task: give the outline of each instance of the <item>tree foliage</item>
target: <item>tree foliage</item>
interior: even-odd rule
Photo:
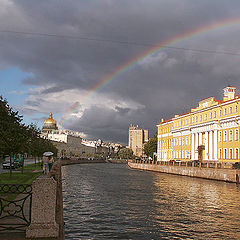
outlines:
[[[56,154],[57,150],[55,146],[48,140],[40,137],[40,131],[34,124],[26,125],[22,123],[22,116],[20,116],[18,112],[13,110],[9,105],[7,101],[0,96],[0,155],[13,155],[18,153],[22,153],[22,154],[26,153],[35,157],[39,157],[42,156],[43,152],[47,151],[51,151]]]
[[[144,146],[144,150],[145,154],[149,157],[149,156],[152,157],[154,152],[157,152],[157,134],[153,134],[155,135],[151,138],[150,139]]]
[[[119,150],[118,155],[121,159],[132,159],[134,155],[133,156],[133,151],[131,149],[127,148],[123,148]]]

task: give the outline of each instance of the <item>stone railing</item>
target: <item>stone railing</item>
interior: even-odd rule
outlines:
[[[58,161],[54,163],[51,171],[47,175],[43,174],[33,182],[32,187],[32,211],[31,222],[30,226],[26,230],[26,238],[36,239],[43,238],[49,238],[64,239],[64,232],[63,209],[62,187],[61,170],[61,163]]]

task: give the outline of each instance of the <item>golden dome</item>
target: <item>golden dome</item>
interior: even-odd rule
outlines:
[[[52,114],[51,112],[49,115],[49,119],[48,117],[44,122],[44,124],[56,124],[56,121],[53,119]]]

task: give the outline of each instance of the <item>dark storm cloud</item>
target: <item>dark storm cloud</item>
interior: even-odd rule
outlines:
[[[89,138],[95,139],[98,138],[104,139],[107,141],[114,141],[123,143],[127,144],[128,128],[130,123],[134,122],[137,124],[142,124],[144,127],[143,120],[147,115],[145,109],[139,110],[130,110],[126,109],[124,110],[119,108],[113,109],[107,109],[103,107],[97,106],[92,106],[92,107],[84,111],[83,115],[80,119],[72,118],[66,125],[66,127],[72,127],[74,130],[81,131],[87,134]]]
[[[1,42],[0,49],[0,67],[17,67],[32,75],[24,80],[24,84],[42,87],[41,94],[47,94],[74,89],[88,89],[96,85],[98,81],[118,67],[149,48],[145,46],[101,41],[75,39],[61,36],[71,36],[134,42],[156,44],[204,25],[224,19],[238,17],[240,10],[240,2],[236,0],[225,1],[221,0],[180,0],[120,0],[98,0],[78,1],[72,0],[64,1],[54,0],[50,1],[22,0],[11,1],[0,0],[0,30],[7,30],[53,34],[60,37],[20,34],[0,33]],[[107,94],[115,100],[128,98],[144,107],[137,109],[120,106],[113,108],[91,106],[86,109],[82,117],[71,122],[66,127],[84,132],[93,138],[99,138],[127,142],[127,128],[130,123],[136,124],[150,129],[155,133],[155,125],[162,117],[169,118],[175,114],[189,111],[191,106],[196,106],[198,101],[209,96],[222,97],[220,91],[227,83],[227,79],[231,79],[233,85],[239,86],[237,81],[240,75],[239,64],[239,57],[230,55],[210,54],[170,49],[165,49],[151,57],[139,62],[135,67],[117,77],[101,90],[102,94]],[[240,32],[224,29],[215,33],[177,43],[177,46],[186,48],[207,49],[215,51],[238,51]],[[25,113],[37,112],[36,108],[29,108],[29,106],[36,107],[36,101],[25,101],[26,106]],[[38,99],[43,103],[44,99]]]

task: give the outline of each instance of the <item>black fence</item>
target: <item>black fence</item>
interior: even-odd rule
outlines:
[[[9,232],[25,232],[27,226],[29,226],[31,222],[31,215],[32,193],[32,186],[25,184],[0,184],[0,233]]]

